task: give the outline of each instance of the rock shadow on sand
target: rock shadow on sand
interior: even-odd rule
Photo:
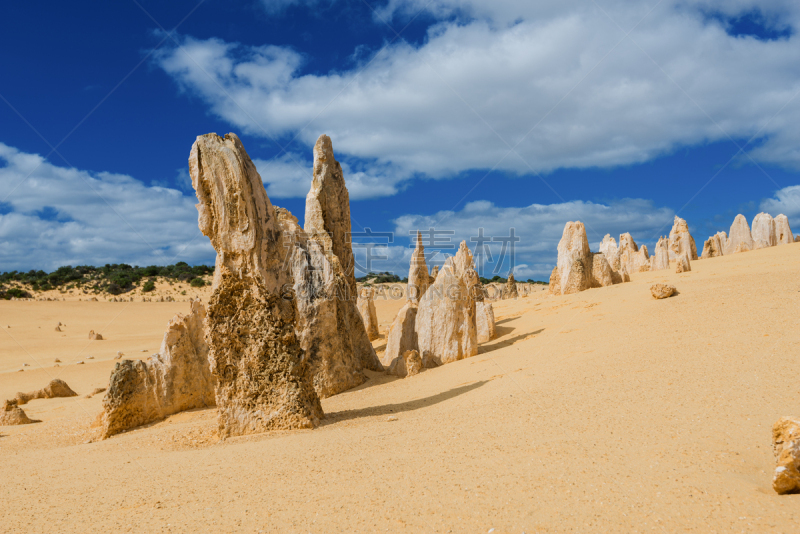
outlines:
[[[486,384],[489,380],[485,380],[454,388],[431,396],[402,403],[382,405],[353,410],[347,410],[327,413],[325,418],[322,422],[321,427],[344,421],[366,417],[393,415],[416,410],[422,408],[426,408],[467,393],[481,387]]]
[[[479,347],[479,354],[484,354],[513,345],[517,342],[537,335],[544,331],[543,328],[532,332],[523,333],[513,337],[489,344],[484,344]]]

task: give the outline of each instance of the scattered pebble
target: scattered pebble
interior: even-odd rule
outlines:
[[[87,356],[87,359],[92,360],[90,359],[94,359],[94,356]]]
[[[388,416],[387,420],[388,422],[397,421],[398,419],[398,417],[394,416]]]
[[[147,349],[143,349],[139,352],[146,352],[149,350]]]
[[[20,369],[20,370],[17,371],[19,372],[24,372],[24,369]]]
[[[84,361],[78,361],[77,360],[76,365],[79,365],[84,364]]]
[[[53,361],[56,363],[60,363],[61,361],[61,360],[57,358]]]
[[[23,367],[27,367],[30,365],[27,363],[23,363]]]
[[[120,359],[125,354],[120,351],[118,351],[116,355],[115,359]]]

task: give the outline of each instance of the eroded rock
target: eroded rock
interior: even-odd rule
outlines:
[[[751,235],[753,242],[753,248],[758,249],[765,248],[777,245],[776,229],[774,220],[771,215],[762,212],[756,215],[752,224]]]
[[[687,222],[676,215],[674,219],[674,223],[668,238],[669,256],[668,260],[675,260],[682,255],[686,254],[690,261],[698,259],[697,248],[694,240],[689,231]],[[670,267],[667,264],[666,270]]]
[[[787,216],[780,214],[774,219],[777,245],[793,243],[794,239]]]
[[[496,337],[496,333],[495,318],[492,304],[487,300],[475,302],[476,308],[476,339],[478,343],[488,342]]]
[[[657,243],[655,249],[655,254],[652,259],[650,271],[653,271],[669,269],[671,250],[670,246],[671,238],[664,237],[662,236]]]
[[[17,393],[16,398],[18,405],[23,405],[34,399],[46,399],[66,397],[73,397],[78,395],[67,385],[67,383],[60,379],[53,379],[45,388],[27,393]]]
[[[600,244],[599,251],[604,255],[612,270],[618,272],[620,271],[620,256],[616,241],[610,234],[606,234]]]
[[[102,340],[104,339],[102,335],[98,333],[96,333],[92,330],[90,330],[88,337],[88,339],[93,340]]]
[[[359,292],[359,298],[357,303],[357,307],[363,321],[368,338],[371,341],[379,338],[380,336],[378,325],[377,314],[373,297],[375,291],[371,288],[362,288]]]
[[[519,297],[519,295],[514,276],[513,272],[509,272],[503,296],[504,299],[515,299]]]
[[[592,287],[592,260],[584,225],[580,221],[574,222],[570,221],[566,223],[561,239],[558,245],[557,274],[559,278],[557,284],[551,286],[551,294],[569,294],[579,292]]]
[[[776,458],[776,466],[773,478],[773,488],[779,494],[784,494],[794,491],[800,490],[800,419],[788,417],[782,417],[773,425],[773,451]]]
[[[603,287],[612,285],[621,282],[621,276],[619,282],[615,282],[614,273],[608,261],[603,253],[592,253],[591,287]]]
[[[408,350],[404,352],[403,356],[395,359],[388,370],[388,374],[404,378],[419,374],[423,368],[422,360],[417,350]]]
[[[718,233],[710,237],[704,244],[702,255],[703,259],[715,257],[719,257],[723,255],[724,245]]]
[[[399,357],[401,360],[406,351],[413,350],[417,350],[418,346],[417,341],[417,334],[415,328],[415,323],[417,312],[417,308],[412,301],[408,301],[399,311],[388,332],[386,348],[381,358],[381,362],[385,367],[390,368]]]
[[[2,411],[0,411],[0,426],[4,426],[21,425],[41,422],[42,421],[30,419],[21,408],[18,407],[17,399],[5,401]]]
[[[421,233],[417,232],[416,246],[411,258],[408,278],[407,293],[407,298],[418,305],[420,299],[431,284],[425,259],[424,248],[422,241]]]
[[[680,273],[687,272],[691,271],[691,266],[690,261],[687,254],[683,254],[677,258],[676,263],[676,273]]]
[[[724,255],[753,250],[754,244],[749,226],[744,215],[739,214],[735,218],[732,224],[725,247]]]
[[[656,299],[662,299],[667,298],[671,296],[675,293],[676,289],[675,287],[667,284],[656,284],[650,287],[652,296]]]

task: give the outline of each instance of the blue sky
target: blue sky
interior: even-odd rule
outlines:
[[[255,162],[274,204],[286,207],[302,220],[314,139],[329,134],[351,190],[353,231],[394,232],[398,237],[376,251],[387,258],[370,266],[373,270],[408,271],[408,232],[432,226],[453,233],[453,242],[476,235],[507,236],[512,226],[519,237],[513,265],[518,278],[547,279],[565,221],[583,220],[594,250],[604,234],[631,232],[638,243],[652,244],[669,229],[675,213],[687,219],[699,247],[707,236],[728,228],[736,214],[785,213],[796,230],[800,228],[800,39],[800,6],[791,1],[707,0],[532,2],[524,0],[277,0],[162,2],[125,0],[118,2],[23,2],[2,7],[0,38],[0,270],[54,268],[66,264],[213,262],[215,252],[198,230],[186,162],[194,137],[209,132],[237,132]],[[508,272],[510,257],[498,265],[500,241],[483,275]],[[441,264],[446,248],[432,259]]]

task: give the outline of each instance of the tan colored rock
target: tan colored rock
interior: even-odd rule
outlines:
[[[223,138],[213,134],[198,137],[192,148],[189,163],[193,186],[198,197],[199,227],[218,253],[206,323],[206,335],[212,374],[217,378],[216,399],[220,437],[279,429],[315,427],[324,415],[308,369],[308,363],[295,332],[297,305],[291,291],[294,280],[284,263],[289,252],[282,241],[281,229],[258,172],[235,133]]]
[[[381,362],[385,367],[390,368],[398,358],[401,359],[406,352],[412,350],[417,350],[417,335],[415,329],[415,323],[417,312],[417,308],[412,301],[408,301],[399,311],[390,328],[387,334],[387,341],[386,348],[381,358]]]
[[[582,291],[592,286],[592,260],[584,225],[580,221],[570,222],[566,223],[561,239],[558,245],[558,253],[557,266],[559,279],[557,286],[561,294],[569,294]]]
[[[474,301],[470,298],[467,286],[456,271],[453,258],[449,258],[438,274],[435,283],[428,290],[420,302],[417,312],[415,323],[419,351],[426,367],[448,363],[473,356],[477,353],[477,338]]]
[[[371,288],[362,288],[359,292],[357,307],[363,321],[367,336],[370,341],[380,338],[376,309],[373,297],[375,291]]]
[[[675,260],[680,256],[686,254],[690,260],[694,260],[698,259],[697,248],[694,240],[689,231],[687,222],[676,215],[674,219],[674,223],[669,235],[668,243],[669,251],[669,260]],[[670,267],[667,264],[666,270]]]
[[[752,226],[751,235],[755,249],[765,248],[777,245],[775,222],[771,215],[762,212],[756,215],[753,221]]]
[[[408,278],[407,293],[407,298],[417,305],[431,283],[430,281],[423,248],[421,233],[417,232],[416,246],[411,258]]]
[[[646,272],[650,270],[650,257],[648,253],[647,245],[642,245],[637,252],[633,255],[633,266],[636,272]]]
[[[107,438],[120,432],[163,419],[170,415],[187,410],[215,406],[215,380],[211,373],[209,361],[209,348],[204,337],[205,308],[200,302],[192,301],[189,315],[178,314],[170,320],[158,353],[146,361],[126,360],[116,363],[111,375],[107,392],[103,399],[103,412],[101,416],[102,437]]]
[[[687,272],[691,271],[691,266],[690,261],[688,257],[688,254],[684,253],[676,259],[676,273],[680,273]]]
[[[609,265],[613,271],[619,272],[621,267],[618,247],[616,241],[610,234],[606,234],[603,239],[600,245],[599,250],[604,256]]]
[[[18,405],[23,405],[34,399],[46,399],[78,396],[62,379],[53,379],[45,388],[27,393],[17,393],[16,398]]]
[[[487,300],[476,302],[476,339],[478,343],[484,343],[496,338],[496,333],[495,318],[492,304]]]
[[[434,265],[431,269],[430,275],[429,278],[429,287],[434,282],[438,274],[439,270],[439,269],[438,265]]]
[[[784,494],[794,491],[800,490],[800,419],[788,417],[782,417],[773,425],[773,450],[776,460],[776,467],[773,478],[773,488],[779,494]]]
[[[0,411],[0,426],[4,426],[21,425],[42,422],[38,420],[33,420],[28,417],[22,409],[18,407],[16,398],[13,400],[6,400],[3,407],[2,411]]]
[[[604,253],[591,253],[592,260],[591,287],[603,287],[612,285],[615,283],[614,278],[614,273],[605,257]]]
[[[749,226],[744,215],[739,214],[735,218],[730,230],[724,251],[725,255],[746,251],[753,250],[754,244]]]
[[[405,378],[419,374],[423,368],[422,360],[417,350],[406,350],[402,357],[396,358],[388,370],[388,374],[400,377]]]
[[[672,250],[670,247],[671,242],[671,238],[664,237],[662,236],[656,245],[655,250],[655,255],[652,259],[650,270],[653,271],[669,269],[670,258]]]
[[[704,244],[701,258],[705,259],[715,257],[719,257],[723,255],[724,245],[721,239],[719,233],[710,237]]]
[[[650,288],[652,296],[656,299],[662,299],[667,298],[671,296],[675,293],[676,289],[675,287],[670,285],[664,284],[655,284]]]
[[[88,339],[93,340],[102,340],[104,339],[102,335],[98,333],[96,333],[92,330],[90,330],[88,337]]]
[[[779,214],[774,220],[776,235],[776,241],[778,245],[783,244],[789,244],[795,241],[789,223],[787,216]]]
[[[639,249],[632,237],[630,233],[620,234],[618,254],[619,252],[620,269],[624,268],[627,273],[634,273],[639,272],[639,267],[636,263],[636,260]]]
[[[513,272],[509,272],[503,296],[504,299],[515,299],[519,297],[519,295],[514,277]]]

